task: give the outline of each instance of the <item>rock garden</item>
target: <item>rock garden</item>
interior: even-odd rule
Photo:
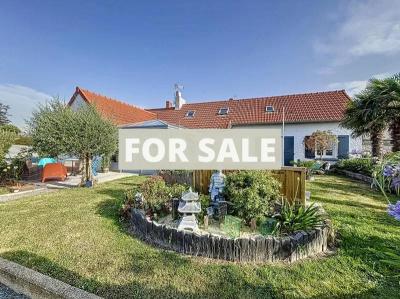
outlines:
[[[328,241],[332,240],[332,233],[327,216],[322,207],[309,203],[305,205],[298,200],[289,200],[281,195],[280,181],[269,171],[232,171],[225,174],[220,171],[216,171],[210,176],[208,194],[199,194],[186,184],[167,184],[161,175],[150,177],[138,187],[125,191],[125,201],[121,213],[129,222],[130,231],[140,238],[156,246],[190,255],[240,262],[253,262],[294,261],[323,252],[328,250]]]

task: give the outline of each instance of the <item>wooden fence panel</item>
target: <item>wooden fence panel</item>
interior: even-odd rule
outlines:
[[[291,203],[297,199],[300,203],[304,205],[306,199],[305,195],[306,189],[305,191],[306,170],[305,168],[295,167],[283,167],[279,170],[273,170],[272,172],[276,178],[280,181],[281,185],[281,194]],[[212,170],[194,170],[192,174],[192,180],[191,184],[194,189],[199,192],[204,194],[208,194],[209,182],[212,174]]]

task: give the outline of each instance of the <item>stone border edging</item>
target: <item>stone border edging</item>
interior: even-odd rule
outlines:
[[[131,209],[130,226],[132,232],[141,239],[159,247],[185,254],[190,255],[237,262],[252,262],[259,263],[281,261],[286,261],[293,262],[328,250],[328,240],[330,233],[330,228],[326,222],[320,227],[307,232],[303,231],[297,233],[289,236],[278,237],[268,236],[259,236],[248,238],[240,237],[235,239],[227,237],[210,234],[199,234],[188,231],[179,231],[175,228],[154,222],[146,218],[143,212],[136,209]]]
[[[46,193],[53,191],[52,189],[48,189],[45,187],[41,187],[31,190],[24,191],[12,193],[9,193],[0,195],[0,203],[5,202],[6,202],[22,198],[29,196],[33,196]]]
[[[373,178],[370,177],[362,174],[353,172],[346,170],[338,170],[338,172],[343,174],[348,177],[361,181],[366,183],[371,184],[373,183]]]
[[[101,299],[101,297],[72,286],[43,274],[10,261],[0,258],[0,282],[17,292],[25,295],[34,299],[36,298],[57,299],[63,298],[66,299]]]

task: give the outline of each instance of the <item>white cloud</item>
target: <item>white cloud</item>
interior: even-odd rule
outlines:
[[[0,102],[10,106],[9,112],[11,115],[10,120],[16,125],[21,128],[25,128],[25,120],[29,118],[33,110],[37,107],[39,103],[43,103],[47,100],[53,98],[47,94],[28,87],[18,85],[8,84],[0,84]]]
[[[344,13],[344,19],[336,31],[325,39],[315,42],[314,48],[317,53],[327,54],[333,56],[332,65],[335,66],[349,63],[356,58],[374,54],[383,55],[390,55],[400,53],[400,1],[396,0],[384,0],[380,1],[372,0],[366,1],[349,1]]]
[[[365,88],[367,84],[369,79],[364,79],[366,80],[358,80],[343,82],[338,82],[332,83],[328,85],[328,89],[345,89],[347,93],[351,96],[352,96],[360,92]],[[373,78],[382,79],[390,76],[394,74],[392,73],[379,73],[381,74],[376,74],[370,77]]]

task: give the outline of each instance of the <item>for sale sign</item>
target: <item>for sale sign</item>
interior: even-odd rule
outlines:
[[[119,168],[127,170],[156,169],[273,169],[280,169],[282,160],[281,129],[161,129],[146,129],[128,128],[119,130]]]

